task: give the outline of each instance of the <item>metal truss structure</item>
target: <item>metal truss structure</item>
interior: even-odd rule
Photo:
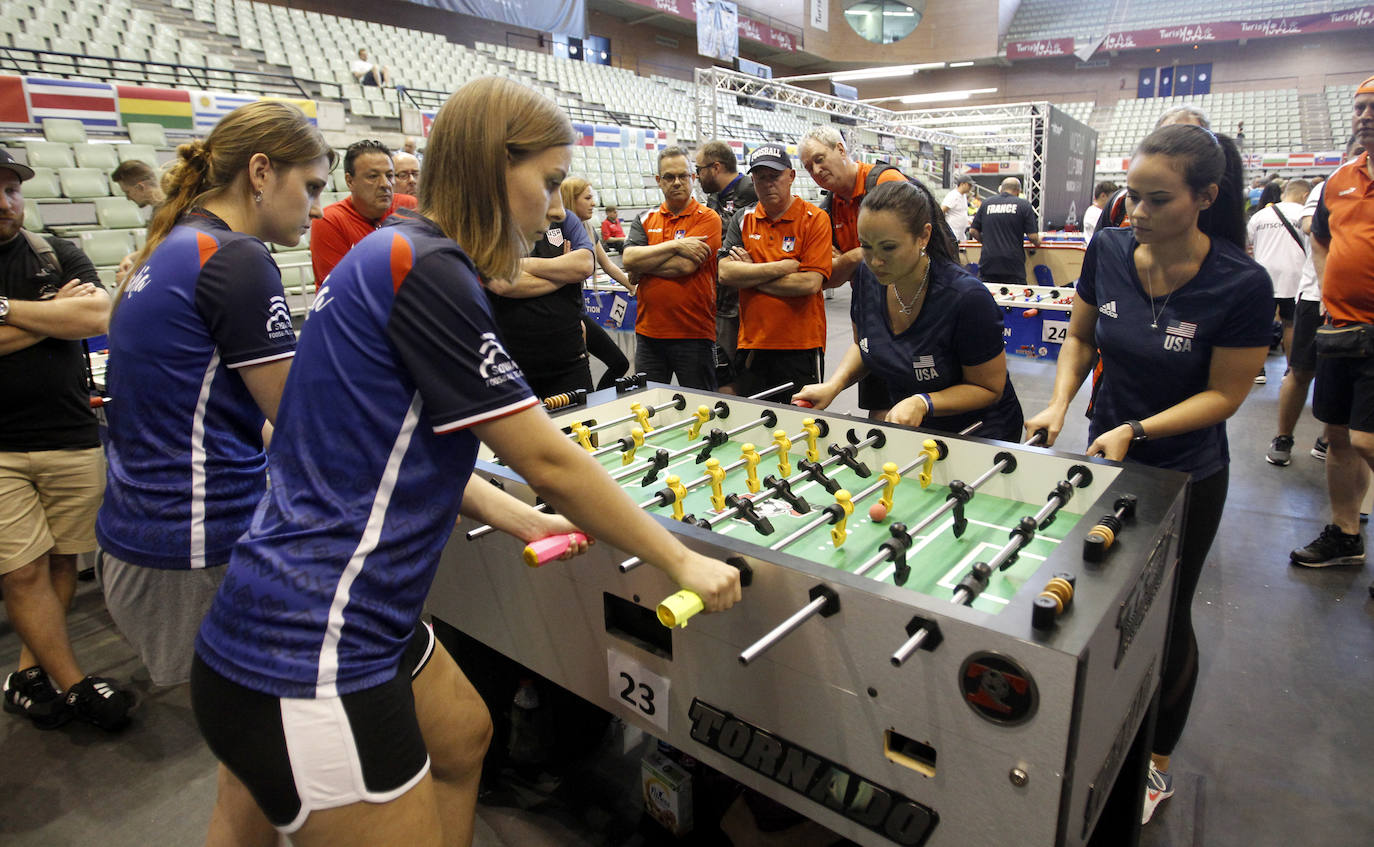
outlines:
[[[1043,195],[1046,142],[1049,129],[1050,103],[1044,101],[1004,104],[915,110],[890,113],[899,125],[909,124],[927,128],[957,127],[959,143],[965,146],[978,145],[1006,150],[1008,158],[1020,159],[1023,164],[1023,195],[1036,211],[1040,227],[1044,227]],[[979,132],[984,126],[987,132]]]
[[[915,141],[953,147],[960,142],[959,136],[910,124],[899,125],[892,119],[897,113],[865,103],[843,99],[811,90],[718,67],[708,67],[695,70],[696,126],[699,138],[706,139],[718,137],[735,129],[722,123],[719,118],[722,108],[733,103],[735,97],[742,97],[805,109],[828,116],[844,118],[854,121],[857,128]],[[723,93],[731,98],[724,103],[719,99]]]

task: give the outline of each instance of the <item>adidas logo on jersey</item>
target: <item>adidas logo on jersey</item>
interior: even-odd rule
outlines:
[[[858,344],[862,352],[866,354],[869,352],[869,345],[867,337],[864,337],[859,340]]]
[[[1115,319],[1118,317],[1117,313],[1116,302],[1113,300],[1101,305],[1098,310],[1100,315]]]

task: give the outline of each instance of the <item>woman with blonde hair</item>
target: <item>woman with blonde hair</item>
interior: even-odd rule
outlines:
[[[470,843],[481,763],[492,729],[483,700],[419,617],[442,550],[460,513],[528,541],[573,530],[573,523],[662,569],[670,579],[701,594],[709,611],[726,609],[740,598],[737,570],[689,551],[630,500],[597,463],[551,423],[502,343],[482,288],[482,279],[510,279],[545,219],[571,161],[572,125],[550,100],[508,79],[484,78],[465,85],[438,111],[421,177],[418,212],[403,211],[347,253],[320,291],[299,348],[297,374],[286,387],[269,457],[272,485],[248,530],[235,547],[226,578],[199,633],[192,676],[192,703],[200,729],[221,763],[219,796],[208,844],[270,843],[269,823],[300,847],[377,844],[458,845]],[[480,442],[484,442],[565,517],[538,512],[471,474]]]
[[[107,389],[118,400],[108,407],[108,483],[95,528],[103,554],[98,567],[111,617],[145,662],[155,685],[175,685],[189,680],[195,634],[225,571],[234,541],[246,530],[267,483],[263,421],[274,422],[296,341],[278,270],[264,242],[294,246],[320,212],[319,200],[335,156],[320,133],[295,106],[262,100],[226,114],[206,139],[183,144],[163,182],[167,197],[149,226],[147,243],[114,298]]]
[[[590,182],[580,177],[568,177],[560,187],[561,201],[567,213],[573,215],[582,222],[594,245],[595,260],[605,272],[631,294],[635,294],[635,287],[627,273],[613,262],[604,250],[600,229],[591,224],[595,208],[595,197]],[[582,315],[583,332],[588,354],[602,362],[606,368],[596,386],[598,390],[613,386],[616,379],[625,375],[630,365],[629,360],[603,327],[597,323],[585,311]]]

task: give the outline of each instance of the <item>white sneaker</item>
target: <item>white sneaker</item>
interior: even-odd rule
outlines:
[[[1172,779],[1168,771],[1160,771],[1152,761],[1149,766],[1142,818],[1142,825],[1148,823],[1159,805],[1173,795]]]

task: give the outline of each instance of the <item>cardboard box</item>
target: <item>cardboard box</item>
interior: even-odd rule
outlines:
[[[673,835],[680,837],[690,833],[693,827],[693,803],[691,775],[679,765],[657,750],[644,756],[641,763],[644,805],[646,812],[656,820]]]

